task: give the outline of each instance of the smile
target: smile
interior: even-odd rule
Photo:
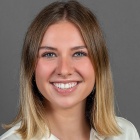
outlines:
[[[53,83],[54,86],[58,88],[62,89],[66,90],[64,89],[69,89],[74,87],[79,83],[75,82],[70,82],[68,83]]]

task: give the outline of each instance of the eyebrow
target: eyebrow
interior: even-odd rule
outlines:
[[[56,52],[57,48],[49,46],[42,46],[39,48],[39,50],[44,49],[51,50],[55,50]],[[86,46],[74,46],[76,47],[72,47],[71,50],[86,49]]]
[[[42,46],[38,48],[40,49],[39,50],[43,49],[52,50],[56,50],[58,49],[50,46]]]
[[[74,46],[76,47],[72,47],[71,50],[75,50],[82,49],[86,49],[86,46]]]

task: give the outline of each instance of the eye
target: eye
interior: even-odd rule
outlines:
[[[47,53],[42,54],[42,58],[43,57],[51,58],[56,57],[56,54],[52,52],[47,52],[49,53],[45,52]]]
[[[80,57],[87,56],[87,53],[82,51],[77,51],[79,52],[75,52],[73,56],[76,57]]]

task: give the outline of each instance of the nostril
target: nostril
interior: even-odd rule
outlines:
[[[63,56],[61,54],[60,57],[56,60],[59,60],[57,62],[57,66],[55,70],[56,74],[60,77],[64,78],[64,79],[73,74],[74,70],[73,60],[71,59],[72,58],[67,55],[66,56],[66,52]]]
[[[61,74],[59,73],[58,75],[63,78],[65,79],[69,76],[72,74],[67,73],[69,74]]]

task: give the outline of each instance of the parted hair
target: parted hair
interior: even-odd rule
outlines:
[[[21,61],[20,74],[20,103],[19,110],[18,114],[12,124],[8,125],[11,127],[20,122],[20,128],[16,131],[21,135],[24,140],[29,140],[35,137],[39,138],[43,137],[46,133],[50,134],[49,126],[49,122],[46,122],[44,114],[46,113],[44,102],[45,98],[39,93],[38,89],[34,80],[35,79],[34,75],[36,67],[38,56],[38,51],[42,41],[44,34],[49,26],[58,22],[65,20],[71,22],[76,25],[80,32],[84,40],[87,47],[90,59],[94,67],[96,80],[95,89],[87,98],[85,114],[90,125],[101,135],[106,137],[111,136],[120,135],[120,130],[117,123],[115,118],[114,103],[114,95],[112,77],[110,67],[109,58],[107,50],[105,41],[100,27],[96,17],[90,10],[76,1],[72,1],[62,2],[57,1],[52,3],[44,8],[36,17],[31,24],[26,34],[23,46]]]

